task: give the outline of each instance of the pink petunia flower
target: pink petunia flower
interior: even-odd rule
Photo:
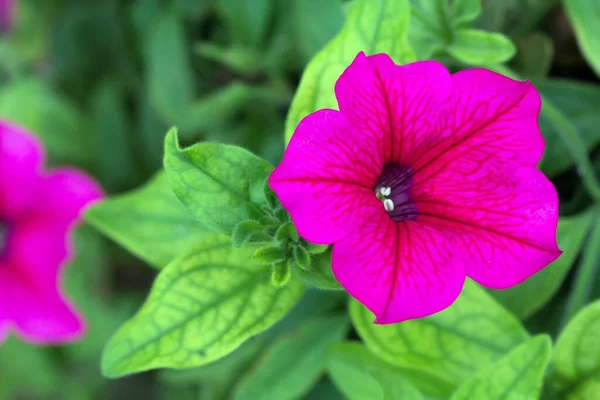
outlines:
[[[80,338],[86,332],[83,320],[63,294],[60,287],[62,268],[72,254],[69,243],[72,229],[78,221],[82,209],[91,202],[103,197],[101,189],[90,177],[72,168],[60,168],[44,173],[44,151],[40,142],[24,130],[8,122],[0,121],[0,344],[11,329],[22,338],[35,343],[46,344],[70,341]]]
[[[557,245],[558,199],[554,186],[536,167],[545,145],[537,124],[541,101],[536,89],[528,82],[515,81],[485,69],[473,69],[451,74],[439,62],[427,61],[398,66],[385,54],[367,57],[361,52],[336,82],[335,91],[340,110],[319,110],[302,120],[292,138],[281,163],[270,176],[270,184],[291,216],[301,236],[316,244],[333,244],[332,266],[335,276],[351,295],[363,303],[376,315],[378,324],[392,323],[436,313],[454,302],[461,290],[466,276],[487,287],[501,289],[513,286],[539,271],[562,254]]]
[[[14,23],[15,15],[15,0],[0,0],[0,33],[7,32],[11,30]]]

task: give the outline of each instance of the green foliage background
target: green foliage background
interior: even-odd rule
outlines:
[[[76,256],[65,275],[65,290],[86,316],[91,330],[83,341],[65,347],[37,348],[12,338],[0,348],[0,399],[234,399],[239,400],[334,399],[600,399],[600,2],[593,0],[223,0],[19,0],[15,29],[0,36],[0,117],[19,122],[41,137],[47,148],[50,165],[74,164],[96,176],[111,198],[88,212],[75,237]],[[399,64],[433,57],[453,71],[479,65],[515,78],[532,80],[545,101],[539,121],[547,146],[540,167],[556,184],[562,204],[557,240],[565,253],[553,264],[524,283],[505,291],[486,291],[470,281],[453,307],[431,317],[387,326],[373,325],[373,316],[359,303],[348,298],[331,275],[328,250],[304,243],[263,183],[273,165],[277,164],[299,120],[316,109],[336,106],[332,89],[335,80],[359,51],[388,53]]]

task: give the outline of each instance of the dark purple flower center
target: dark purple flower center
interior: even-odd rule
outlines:
[[[416,204],[410,196],[409,192],[412,182],[412,177],[413,173],[410,167],[398,163],[392,162],[384,165],[382,172],[374,188],[376,196],[381,200],[386,211],[394,221],[414,220],[418,216]]]
[[[2,258],[3,257],[7,246],[8,240],[8,236],[9,232],[8,228],[8,224],[7,224],[1,220],[0,221],[0,258]]]

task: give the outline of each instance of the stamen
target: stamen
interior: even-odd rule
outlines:
[[[388,199],[387,199],[383,201],[384,207],[384,209],[387,211],[385,212],[390,212],[394,210],[394,204],[392,200]]]
[[[381,195],[385,196],[389,196],[391,193],[391,187],[381,187],[380,190]]]

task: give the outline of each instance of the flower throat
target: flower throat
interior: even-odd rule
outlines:
[[[418,214],[416,205],[410,195],[409,190],[412,184],[412,179],[413,173],[411,168],[398,163],[387,163],[384,167],[380,176],[376,183],[374,190],[378,199],[382,201],[384,209],[390,216],[395,221],[413,220],[417,218]]]
[[[8,240],[9,229],[7,224],[1,220],[0,221],[0,256],[1,258],[4,254],[7,246]]]

